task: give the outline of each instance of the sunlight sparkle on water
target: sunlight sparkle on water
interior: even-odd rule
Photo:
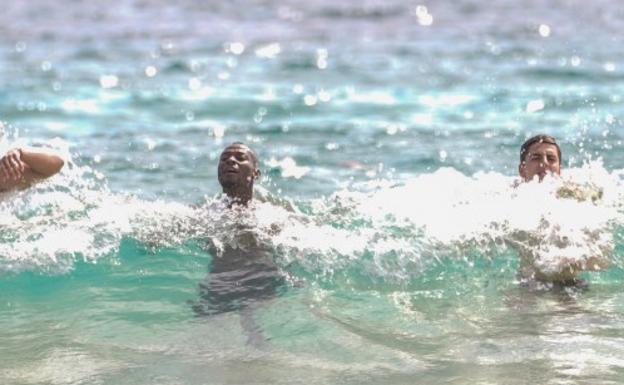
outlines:
[[[542,37],[546,37],[550,36],[551,32],[551,28],[547,25],[543,24],[541,24],[538,29],[539,33]]]
[[[157,73],[158,72],[156,68],[157,67],[151,66],[147,66],[144,71],[146,76],[149,77],[154,77]]]
[[[267,166],[275,168],[280,168],[282,177],[287,178],[292,178],[299,179],[310,171],[310,167],[302,166],[298,166],[295,160],[291,157],[287,157],[281,160],[277,160],[277,159],[273,157],[267,161]]]
[[[317,67],[320,69],[325,69],[327,68],[327,64],[328,52],[326,49],[318,49],[317,52]]]
[[[157,143],[156,142],[153,138],[147,137],[143,139],[143,141],[147,150],[149,151],[153,151],[156,146]]]
[[[203,127],[210,130],[210,134],[214,137],[218,139],[223,138],[227,128],[224,124],[215,120],[199,120],[195,122],[198,126]]]
[[[225,132],[225,126],[224,126],[220,124],[215,124],[212,128],[213,136],[217,138],[221,138],[224,136]]]
[[[230,52],[235,55],[239,55],[243,53],[245,50],[245,46],[243,43],[239,42],[231,42],[233,43],[226,44],[225,47],[226,52]]]
[[[450,95],[444,94],[442,95],[424,95],[419,97],[419,102],[429,107],[454,106],[467,103],[474,100],[474,96],[468,95]]]
[[[62,102],[61,105],[64,110],[72,112],[80,112],[97,113],[101,111],[98,106],[96,100],[90,99],[82,100],[70,99]]]
[[[352,88],[347,88],[348,101],[355,103],[366,103],[386,105],[391,105],[396,104],[396,100],[394,96],[384,91],[377,91],[359,92]]]
[[[47,72],[51,70],[52,68],[52,64],[48,61],[44,61],[41,63],[41,67],[42,71]]]
[[[535,100],[529,101],[526,106],[526,112],[531,113],[537,112],[543,110],[545,106],[544,101],[541,99],[537,99]]]
[[[331,100],[331,95],[329,92],[322,90],[318,92],[318,99],[322,102],[327,102]]]
[[[182,99],[196,101],[203,100],[207,99],[215,94],[215,89],[211,87],[199,85],[198,87],[194,82],[189,84],[190,92],[186,92],[182,91],[180,97]],[[191,88],[191,86],[198,88]]]
[[[274,58],[281,53],[281,47],[279,43],[273,43],[257,48],[255,51],[256,56],[263,58],[271,59]]]
[[[317,96],[315,95],[305,95],[304,100],[304,104],[308,106],[312,106],[317,104]]]
[[[303,85],[299,84],[295,84],[292,89],[293,93],[298,94],[299,94],[303,93],[304,89]]]
[[[613,124],[615,121],[615,117],[611,114],[607,114],[605,118],[605,122],[609,124]]]
[[[412,115],[411,121],[416,124],[423,125],[430,125],[433,121],[433,115],[430,113],[418,113]]]
[[[581,63],[581,58],[578,56],[572,56],[570,59],[570,64],[575,67],[579,66]]]
[[[427,7],[422,5],[416,6],[415,13],[419,24],[423,26],[431,26],[433,22],[433,17],[428,11]]]
[[[400,132],[406,132],[407,130],[407,126],[403,124],[399,123],[390,123],[386,125],[386,133],[389,135],[394,135]]]
[[[190,78],[188,82],[188,88],[191,90],[195,91],[199,90],[202,86],[202,83],[200,79],[196,78]]]
[[[25,42],[21,42],[16,43],[15,47],[15,51],[19,53],[24,52],[27,48],[27,46]]]
[[[101,75],[99,81],[102,88],[113,88],[117,86],[119,81],[118,77],[114,75]]]
[[[265,87],[263,91],[260,95],[258,95],[257,99],[263,101],[272,101],[277,99],[277,96],[274,88],[269,86],[270,87]]]
[[[230,68],[234,68],[238,65],[238,61],[237,59],[233,57],[229,57],[226,62],[226,65]]]
[[[68,124],[63,122],[53,121],[48,121],[43,124],[43,126],[53,131],[61,131],[69,129],[72,127]]]

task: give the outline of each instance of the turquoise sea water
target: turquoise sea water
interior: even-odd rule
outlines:
[[[6,194],[0,204],[0,384],[614,384],[624,381],[624,241],[622,237],[624,182],[623,132],[624,58],[621,48],[622,8],[614,1],[356,1],[234,1],[226,2],[113,0],[105,4],[85,1],[3,1],[0,16],[0,106],[3,150],[19,144],[53,147],[69,159],[62,173],[26,192]],[[215,163],[222,148],[232,141],[245,141],[259,153],[262,173],[253,210],[221,211]],[[612,260],[608,270],[583,274],[587,288],[524,287],[518,280],[517,234],[530,234],[523,246],[535,254],[543,268],[599,254]],[[514,187],[520,143],[541,131],[559,137],[564,155],[563,179]],[[240,292],[228,312],[214,311],[207,288],[222,266],[239,262]],[[557,198],[555,191],[570,180],[604,192],[598,201]]]

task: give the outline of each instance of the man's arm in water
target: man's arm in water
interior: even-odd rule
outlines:
[[[24,189],[28,187],[36,181],[50,177],[60,171],[64,164],[63,158],[51,152],[43,150],[26,148],[16,148],[8,151],[0,160],[0,190]]]
[[[607,269],[610,264],[610,256],[612,253],[610,242],[601,241],[596,254],[583,257],[580,261],[578,258],[570,258],[563,256],[554,261],[552,266],[543,266],[536,260],[539,256],[536,253],[539,243],[547,241],[546,239],[532,236],[527,232],[522,231],[518,231],[513,233],[511,237],[505,239],[506,244],[517,251],[520,258],[520,275],[524,278],[534,278],[541,281],[560,282],[570,282],[578,278],[579,274],[583,271],[598,271]],[[586,242],[599,243],[596,235],[586,232],[587,237]],[[566,244],[561,244],[553,243],[551,247],[558,247],[564,249]]]

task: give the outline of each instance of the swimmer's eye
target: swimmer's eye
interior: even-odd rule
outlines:
[[[246,161],[247,159],[247,158],[246,154],[233,154],[236,160],[239,161]],[[232,154],[226,153],[221,156],[220,160],[224,161],[228,159],[232,156]]]
[[[535,161],[540,161],[543,159],[544,155],[540,154],[533,154],[530,156],[530,160]],[[546,158],[549,163],[556,163],[558,160],[556,156],[552,155],[547,155]]]

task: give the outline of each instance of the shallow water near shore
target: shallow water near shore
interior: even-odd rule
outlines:
[[[69,159],[61,174],[27,191],[5,194],[0,202],[0,378],[2,384],[398,384],[614,384],[624,378],[624,281],[622,117],[623,75],[619,33],[623,26],[612,1],[510,2],[449,1],[431,2],[320,2],[265,1],[214,3],[115,0],[106,7],[78,1],[60,5],[39,0],[5,2],[0,19],[1,149],[21,144],[52,147]],[[224,145],[240,139],[258,152],[262,174],[252,209],[226,211],[216,179],[216,160]],[[516,186],[518,148],[525,138],[543,131],[558,137],[565,162],[562,177]],[[608,270],[582,273],[585,285],[567,287],[527,284],[519,277],[521,249],[534,253],[541,269],[556,269],[564,261],[585,261],[596,254],[611,261]],[[262,261],[260,271],[241,272],[251,287],[234,306],[211,312],[204,291],[216,266],[243,257]]]

